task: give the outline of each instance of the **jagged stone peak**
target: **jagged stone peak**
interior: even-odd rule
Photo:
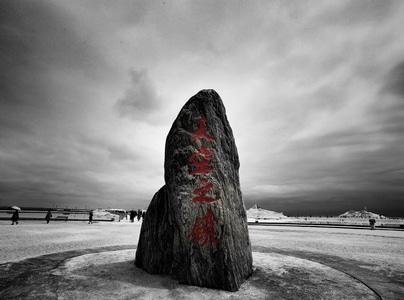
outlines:
[[[200,91],[188,100],[183,107],[183,110],[188,110],[192,109],[196,113],[202,113],[202,115],[211,114],[217,114],[225,116],[226,112],[222,99],[216,91],[212,89],[205,89]],[[204,111],[203,107],[208,106],[208,111]]]

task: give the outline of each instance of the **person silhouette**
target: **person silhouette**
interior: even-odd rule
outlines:
[[[52,216],[51,211],[50,209],[49,209],[45,217],[45,219],[47,223],[48,224]]]
[[[11,218],[12,224],[10,225],[18,224],[19,215],[18,210],[15,210]]]
[[[94,211],[90,210],[89,215],[89,220],[88,224],[92,224],[93,222],[93,212]]]

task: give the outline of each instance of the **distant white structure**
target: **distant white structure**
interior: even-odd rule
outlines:
[[[114,220],[119,221],[125,217],[127,213],[128,212],[124,209],[109,208],[105,209],[100,208],[98,209],[93,210],[94,218],[109,218]]]
[[[281,220],[288,219],[287,215],[286,217],[282,212],[275,212],[260,208],[256,203],[253,207],[247,210],[247,218],[254,221],[262,220]]]
[[[108,209],[99,209],[97,210],[104,211],[114,214],[118,214],[118,215],[122,214],[126,214],[128,212],[124,209],[110,208],[106,208]]]
[[[385,216],[370,212],[369,212],[366,210],[354,211],[356,210],[350,210],[338,216],[340,218],[366,218],[379,219],[383,219],[387,218]]]

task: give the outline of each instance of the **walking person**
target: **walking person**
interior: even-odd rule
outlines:
[[[93,212],[94,211],[90,210],[89,215],[89,220],[88,224],[92,224],[93,222]]]
[[[137,213],[133,208],[130,212],[130,222],[132,222],[133,223],[136,216],[137,216]]]
[[[47,223],[48,224],[52,216],[51,211],[50,209],[49,209],[45,217],[45,219]]]
[[[18,210],[15,210],[11,218],[12,224],[10,225],[18,224],[19,216]]]

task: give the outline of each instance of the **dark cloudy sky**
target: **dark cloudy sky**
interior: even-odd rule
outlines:
[[[265,208],[290,214],[339,214],[351,209],[361,210],[366,206],[371,212],[404,217],[404,1],[375,1],[217,1],[34,1],[2,0],[0,6],[0,205],[79,207],[120,207],[129,209],[146,207],[154,194],[163,184],[163,169],[165,138],[178,112],[188,99],[202,89],[214,88],[223,99],[239,150],[241,186],[247,209],[256,202]]]

